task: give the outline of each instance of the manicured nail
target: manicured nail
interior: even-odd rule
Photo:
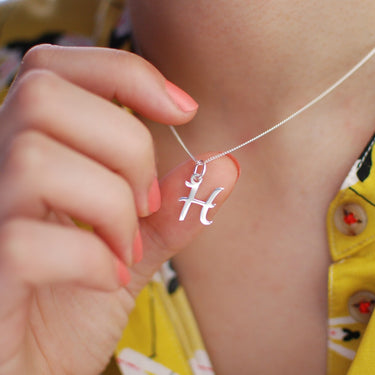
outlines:
[[[152,214],[153,213],[159,210],[161,205],[161,198],[159,185],[157,177],[155,177],[149,191],[148,198],[148,202],[149,210]]]
[[[124,286],[128,284],[130,280],[130,275],[124,263],[119,260],[117,260],[117,274],[120,285]]]
[[[241,167],[238,161],[233,155],[229,154],[226,155],[232,160],[236,167],[237,171],[237,181],[240,176],[241,174]]]
[[[176,105],[184,112],[190,112],[195,111],[198,107],[198,105],[195,100],[184,91],[175,85],[171,82],[167,80],[166,80],[165,84],[167,92]]]
[[[134,240],[133,249],[133,260],[134,264],[139,262],[142,260],[143,256],[143,245],[141,235],[139,230],[138,230]]]

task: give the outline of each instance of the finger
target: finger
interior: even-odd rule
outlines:
[[[131,265],[133,244],[137,231],[138,226],[133,194],[128,184],[121,177],[83,155],[61,144],[41,133],[34,131],[27,131],[17,136],[12,145],[2,173],[2,178],[0,182],[0,205],[2,209],[0,216],[0,221],[14,216],[45,218],[50,211],[66,213],[70,216],[93,226],[96,232],[121,259]]]
[[[185,181],[189,182],[195,165],[190,160],[172,171],[161,183],[162,204],[160,210],[151,216],[141,220],[141,230],[143,241],[144,256],[142,261],[132,269],[132,280],[129,286],[129,290],[136,295],[155,272],[160,268],[161,264],[189,244],[193,239],[203,228],[210,229],[201,223],[200,219],[203,206],[192,203],[184,221],[179,221],[181,211],[185,203],[178,200],[182,197],[188,197],[191,190],[185,185]],[[211,220],[231,193],[239,176],[239,163],[231,156],[219,159],[207,165],[207,171],[197,191],[195,198],[206,202],[216,188],[222,187],[223,189],[215,198],[213,202],[216,205],[208,210],[207,219]]]
[[[42,45],[31,49],[24,58],[20,72],[20,76],[28,70],[37,69],[45,69],[50,70],[70,81],[109,100],[115,99],[144,116],[158,122],[177,125],[190,121],[195,114],[198,105],[189,95],[166,80],[156,68],[142,58],[129,52],[102,48],[59,47],[48,45]]]
[[[105,243],[92,233],[75,227],[64,227],[50,223],[42,222],[30,219],[13,219],[0,227],[0,274],[3,282],[15,282],[30,286],[39,286],[57,283],[73,283],[78,285],[105,291],[112,291],[129,282],[130,276],[125,266],[109,249]]]
[[[25,75],[20,79],[16,88],[1,116],[5,124],[12,123],[11,133],[27,128],[33,128],[41,131],[97,161],[123,176],[131,185],[136,201],[139,216],[146,216],[160,208],[150,198],[155,188],[154,180],[156,175],[153,141],[149,131],[138,119],[126,111],[101,98],[74,85],[49,71],[34,70]]]

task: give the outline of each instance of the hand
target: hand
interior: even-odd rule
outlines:
[[[105,367],[125,327],[128,314],[134,305],[134,298],[164,261],[188,244],[202,227],[195,212],[183,222],[177,222],[181,207],[178,198],[187,194],[184,182],[191,174],[193,165],[188,162],[171,172],[161,183],[160,192],[156,174],[153,141],[146,127],[133,115],[110,101],[115,100],[154,121],[176,125],[188,122],[195,115],[196,105],[143,59],[130,53],[98,48],[71,48],[41,46],[31,50],[26,56],[19,74],[0,110],[0,374],[97,374]],[[213,214],[230,192],[237,178],[237,171],[230,158],[223,158],[211,164],[199,193],[209,195],[213,187],[224,186],[224,192],[217,197]],[[91,225],[93,232],[77,228],[71,217]]]

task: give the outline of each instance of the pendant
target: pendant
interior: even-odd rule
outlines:
[[[222,187],[216,188],[211,194],[207,201],[198,200],[195,197],[199,187],[203,180],[203,177],[206,171],[206,163],[203,160],[197,161],[192,175],[189,181],[185,181],[185,185],[191,189],[188,197],[182,197],[178,200],[185,202],[180,214],[179,221],[184,221],[190,208],[191,204],[197,204],[202,206],[200,216],[200,220],[203,225],[210,225],[213,221],[207,220],[207,214],[209,209],[214,207],[217,205],[213,201],[216,197],[224,188]],[[200,167],[203,169],[199,172]]]

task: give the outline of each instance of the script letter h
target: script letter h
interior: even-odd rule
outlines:
[[[192,203],[202,206],[200,217],[201,224],[208,225],[212,224],[212,221],[207,220],[207,214],[209,209],[214,207],[217,205],[213,201],[216,197],[224,188],[222,187],[216,188],[211,194],[207,201],[202,201],[195,198],[198,189],[202,181],[202,179],[195,181],[193,179],[190,181],[185,181],[185,185],[191,189],[188,197],[183,197],[179,198],[179,201],[183,201],[185,202],[180,214],[179,221],[184,221]]]

